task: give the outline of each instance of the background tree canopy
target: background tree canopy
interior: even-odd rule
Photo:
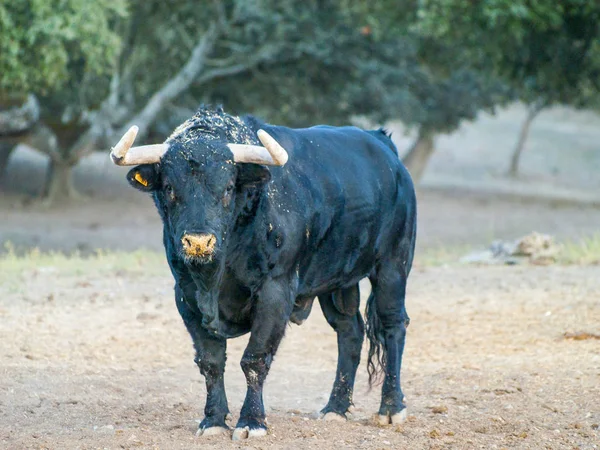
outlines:
[[[497,73],[518,89],[520,98],[531,103],[542,98],[545,103],[560,103],[583,107],[596,96],[600,86],[600,3],[583,0],[542,1],[508,0],[480,1],[448,0],[424,0],[419,11],[421,31],[425,34],[454,42],[477,63],[489,65]]]
[[[134,0],[0,0],[0,109],[10,110],[34,93],[40,102],[40,120],[26,132],[0,129],[0,162],[18,142],[26,142],[48,155],[51,161],[46,193],[52,200],[73,196],[69,170],[90,151],[107,150],[132,122],[140,126],[140,139],[162,139],[202,103],[222,103],[229,112],[256,114],[271,122],[303,127],[316,123],[344,124],[359,114],[377,123],[396,118],[419,131],[405,162],[418,180],[433,149],[434,135],[453,131],[465,120],[473,120],[480,110],[491,111],[516,96],[533,103],[543,96],[545,102],[585,101],[581,93],[595,91],[593,77],[598,71],[597,7],[573,0],[558,8],[550,0],[535,2],[534,7],[523,1],[474,2],[462,0],[383,0],[379,2],[319,0],[216,0],[167,2]],[[570,67],[562,72],[554,70],[556,64]]]
[[[0,79],[0,91],[4,94],[15,92],[29,92],[39,95],[48,95],[79,81],[85,73],[100,76],[111,73],[120,48],[121,38],[114,28],[115,19],[126,14],[126,2],[121,0],[100,0],[92,2],[84,0],[66,0],[56,1],[34,0],[2,0],[0,4],[0,65],[2,72]]]
[[[418,13],[420,19],[417,26],[422,35],[454,43],[478,70],[490,71],[510,85],[520,100],[529,105],[529,112],[522,129],[510,164],[509,175],[517,175],[519,160],[532,121],[542,109],[555,104],[569,105],[576,108],[593,107],[597,108],[600,96],[600,3],[596,1],[578,0],[542,1],[510,0],[476,1],[454,0],[422,0]]]

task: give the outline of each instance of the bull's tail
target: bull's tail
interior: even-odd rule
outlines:
[[[372,291],[367,301],[365,314],[366,316],[366,334],[369,341],[369,346],[367,368],[369,379],[369,384],[370,388],[382,381],[382,376],[386,363],[386,354],[384,344],[383,330],[380,318],[377,313],[375,301],[375,296]]]

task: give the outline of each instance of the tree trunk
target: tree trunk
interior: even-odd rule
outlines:
[[[45,184],[42,193],[44,199],[44,203],[48,206],[55,204],[66,203],[67,201],[81,197],[75,190],[72,180],[72,170],[79,160],[71,157],[60,150],[58,140],[54,131],[43,123],[39,122],[30,132],[19,139],[20,143],[25,144],[35,149],[48,156],[50,160],[46,174]]]
[[[434,137],[432,133],[422,132],[420,131],[418,136],[407,154],[403,159],[403,162],[409,171],[413,179],[415,185],[419,183],[426,168],[430,158],[435,149],[434,144]]]
[[[73,166],[68,164],[51,161],[48,168],[46,183],[44,188],[43,195],[47,204],[52,205],[61,204],[73,199],[80,198],[74,187],[72,177],[72,172]]]
[[[535,118],[543,108],[543,106],[540,102],[530,107],[526,118],[522,126],[516,146],[511,159],[510,167],[508,173],[509,177],[516,177],[518,173],[520,159],[526,142],[527,140],[531,124]]]
[[[16,147],[15,143],[9,142],[0,142],[0,185],[4,178],[6,167],[7,167],[9,158],[12,152]]]

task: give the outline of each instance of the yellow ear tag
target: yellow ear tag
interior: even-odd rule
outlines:
[[[148,185],[148,181],[143,178],[138,171],[137,173],[135,173],[134,179],[144,186],[147,187]]]

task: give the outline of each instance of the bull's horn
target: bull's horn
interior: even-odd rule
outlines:
[[[160,159],[169,148],[168,144],[159,144],[131,147],[138,132],[138,126],[132,126],[122,137],[115,147],[112,148],[110,155],[114,164],[121,166],[158,163]]]
[[[271,136],[265,131],[261,129],[256,132],[263,146],[242,144],[228,144],[229,149],[233,152],[235,162],[244,163],[250,163],[268,165],[281,166],[285,165],[288,159],[288,154],[284,148]]]
[[[265,148],[267,149],[276,165],[282,166],[286,164],[288,160],[288,154],[286,150],[270,135],[264,130],[260,129],[257,133],[259,139]]]

